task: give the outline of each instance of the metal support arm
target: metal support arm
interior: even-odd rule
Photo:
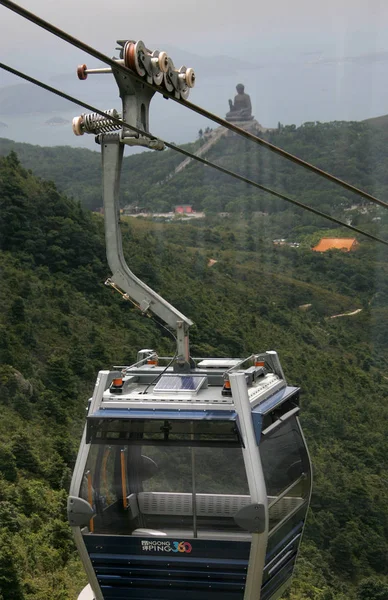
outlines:
[[[125,65],[128,70],[123,72],[114,66],[110,69],[88,69],[86,65],[80,65],[77,70],[78,77],[84,81],[90,73],[112,72],[118,86],[122,104],[122,117],[126,125],[117,124],[118,113],[113,109],[106,111],[106,116],[94,113],[82,115],[73,119],[73,130],[76,135],[87,133],[94,134],[102,149],[103,189],[107,259],[113,275],[110,281],[130,299],[136,302],[144,313],[150,310],[176,331],[177,347],[177,360],[174,367],[183,371],[189,367],[189,349],[188,330],[192,322],[133,274],[126,263],[123,255],[121,233],[119,223],[119,191],[124,145],[147,147],[156,150],[163,150],[165,146],[163,141],[142,135],[142,131],[149,134],[149,109],[151,100],[155,92],[138,80],[139,76],[158,86],[163,86],[170,91],[175,90],[176,97],[187,98],[190,90],[195,84],[194,70],[183,67],[177,71],[174,66],[172,60],[163,52],[148,50],[142,41],[119,40],[120,59],[115,59],[118,66]],[[113,122],[109,117],[113,117],[117,120]],[[131,127],[137,128],[135,132]]]
[[[124,149],[124,145],[120,140],[119,134],[106,134],[101,136],[103,179],[103,191],[105,222],[105,231],[107,258],[112,274],[112,281],[127,293],[129,297],[137,302],[143,312],[150,310],[177,332],[177,354],[189,361],[188,329],[194,323],[143,282],[129,269],[123,254],[121,232],[119,222],[119,193],[121,169]]]

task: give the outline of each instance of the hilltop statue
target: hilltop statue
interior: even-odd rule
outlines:
[[[233,102],[229,100],[230,111],[226,115],[226,120],[231,121],[247,121],[253,119],[252,113],[252,109],[250,97],[248,94],[244,93],[244,89],[245,89],[243,84],[239,84],[236,86],[237,94],[235,97]]]

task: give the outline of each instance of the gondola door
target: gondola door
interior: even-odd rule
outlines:
[[[262,432],[260,447],[260,453],[267,490],[269,519],[269,534],[261,600],[275,600],[281,596],[290,584],[293,571],[302,535],[311,492],[311,466],[307,449],[298,418],[294,414],[287,418],[283,418]]]

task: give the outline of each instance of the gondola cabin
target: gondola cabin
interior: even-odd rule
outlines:
[[[88,411],[87,420],[72,482],[68,506],[69,518],[90,584],[81,593],[78,600],[199,600],[275,600],[281,597],[290,584],[304,526],[311,490],[311,466],[299,419],[299,389],[287,384],[276,352],[268,352],[245,359],[198,359],[183,371],[169,360],[158,360],[153,351],[144,350],[134,366],[99,373]]]

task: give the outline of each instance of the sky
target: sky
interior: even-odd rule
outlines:
[[[229,55],[232,46],[239,54],[247,46],[265,49],[279,44],[285,47],[290,43],[303,45],[307,41],[331,41],[340,45],[352,45],[353,38],[369,37],[377,45],[383,40],[388,16],[388,6],[385,0],[312,0],[273,0],[269,2],[254,0],[173,0],[149,0],[135,3],[112,0],[107,3],[97,3],[93,0],[67,0],[61,3],[56,0],[23,0],[22,6],[92,44],[109,50],[111,39],[130,37],[182,46],[192,51],[200,49],[216,52],[218,47]],[[20,39],[32,45],[30,58],[36,49],[41,51],[46,45],[41,33],[32,25],[11,14],[7,9],[1,8],[1,22],[2,32],[0,44],[1,53],[18,53],[22,55],[25,44],[20,45]]]
[[[115,39],[142,39],[149,48],[166,49],[177,67],[183,62],[197,71],[197,84],[189,99],[223,117],[228,109],[228,101],[235,93],[235,85],[242,81],[251,97],[254,115],[264,126],[273,127],[279,122],[299,124],[306,121],[357,120],[388,113],[388,86],[386,74],[388,63],[388,2],[384,0],[274,0],[265,2],[258,0],[172,0],[137,2],[114,0],[105,3],[88,0],[24,0],[22,6],[110,56],[115,55]],[[120,106],[113,77],[105,75],[79,82],[75,75],[76,66],[82,62],[93,68],[96,61],[0,5],[0,60],[103,109]],[[2,114],[0,92],[0,122],[8,126],[0,129],[0,136],[35,143],[86,145],[93,147],[91,137],[73,138],[70,127],[44,128],[42,116],[28,114],[28,88],[20,88],[25,98],[25,107],[11,116]],[[151,130],[169,141],[183,142],[192,140],[199,129],[212,124],[175,104],[156,97],[151,110]],[[55,110],[44,117],[59,116],[67,120],[83,111],[70,105],[68,110]],[[0,71],[0,89],[20,82],[15,77]]]

